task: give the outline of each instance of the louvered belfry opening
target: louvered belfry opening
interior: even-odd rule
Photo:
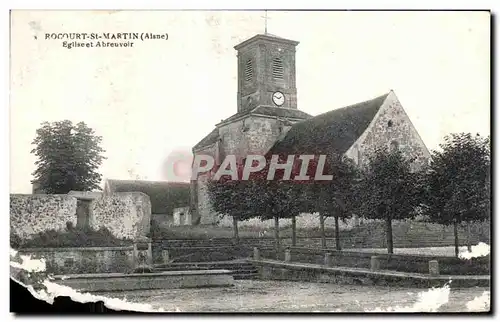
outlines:
[[[277,57],[274,57],[272,61],[272,77],[275,79],[283,79],[284,77],[284,70],[283,63],[281,59]]]
[[[245,81],[249,82],[250,81],[252,80],[253,76],[253,67],[252,60],[250,59],[248,60],[247,61],[245,67]]]

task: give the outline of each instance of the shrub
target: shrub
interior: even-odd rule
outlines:
[[[10,236],[10,246],[15,249],[19,248],[22,243],[22,239],[16,234],[11,233]]]
[[[66,230],[68,231],[72,231],[74,228],[74,226],[72,222],[71,221],[67,221],[69,222],[66,222]]]
[[[107,228],[102,227],[98,230],[85,229],[68,227],[68,231],[63,231],[49,230],[42,232],[27,240],[23,241],[15,237],[11,237],[11,246],[16,248],[20,247],[27,248],[38,248],[77,247],[99,247],[122,246],[133,244],[131,240],[121,239],[115,238]],[[13,245],[14,242],[17,245]]]

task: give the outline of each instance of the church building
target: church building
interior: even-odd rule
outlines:
[[[344,155],[352,159],[359,165],[367,161],[366,156],[380,146],[399,149],[406,155],[416,157],[414,166],[418,167],[428,162],[430,153],[392,90],[371,100],[334,110],[314,117],[303,111],[298,109],[296,81],[296,47],[299,42],[266,33],[257,35],[236,45],[238,70],[237,75],[238,89],[236,113],[216,124],[214,129],[192,148],[193,155],[209,155],[215,158],[215,162],[220,164],[226,155],[235,155],[237,159],[242,160],[249,154],[285,153],[292,154],[333,154]],[[202,174],[191,182],[191,211],[200,217],[200,224],[211,224],[216,222],[217,215],[212,211],[207,191],[207,176]]]

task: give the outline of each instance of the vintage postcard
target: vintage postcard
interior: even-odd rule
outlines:
[[[491,161],[490,143],[491,79],[491,15],[489,11],[364,11],[236,10],[232,11],[116,10],[11,10],[10,18],[10,270],[12,286],[21,285],[24,296],[11,295],[12,313],[86,311],[278,313],[299,312],[366,313],[377,312],[490,313]]]

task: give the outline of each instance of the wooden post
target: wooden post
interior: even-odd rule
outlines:
[[[163,263],[166,265],[170,263],[169,256],[169,251],[167,250],[162,250],[162,255]]]
[[[287,248],[285,251],[285,262],[291,262],[291,253],[290,249]]]
[[[253,256],[254,260],[260,260],[260,252],[258,248],[256,247],[254,247],[253,252]]]
[[[292,216],[292,246],[296,246],[296,216]]]
[[[374,271],[380,270],[380,257],[378,256],[371,256],[371,263],[370,261],[371,270]]]
[[[151,266],[153,265],[152,252],[152,245],[151,240],[149,240],[148,245],[147,253],[147,257],[146,261],[147,265]]]
[[[429,274],[432,276],[438,276],[439,274],[439,264],[437,260],[433,260],[429,261]]]
[[[331,253],[325,253],[324,260],[324,265],[328,267],[331,267],[332,265],[331,257]]]

